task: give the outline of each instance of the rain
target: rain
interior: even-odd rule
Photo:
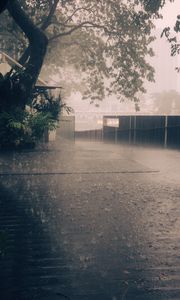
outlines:
[[[157,39],[152,42],[156,56],[149,58],[156,72],[155,82],[145,82],[147,94],[139,93],[138,110],[135,99],[120,99],[113,93],[103,99],[93,98],[96,86],[90,80],[87,69],[85,81],[76,64],[81,63],[85,71],[82,57],[76,62],[75,57],[67,52],[66,62],[60,66],[53,61],[58,59],[59,51],[64,55],[69,39],[65,37],[63,47],[51,44],[35,86],[36,98],[26,110],[24,105],[25,117],[20,126],[18,122],[8,125],[7,140],[1,133],[0,150],[0,299],[5,300],[161,300],[180,299],[180,258],[179,254],[180,240],[179,230],[180,226],[180,188],[179,184],[180,176],[180,107],[178,102],[180,98],[179,81],[178,73],[174,70],[178,63],[178,56],[170,57],[169,45],[158,36],[167,19],[166,14],[167,7],[172,13],[172,20],[176,19],[177,1],[173,3],[167,3],[162,11],[165,19],[155,20],[157,28],[153,29]],[[54,110],[58,106],[58,118],[55,123],[53,117],[45,124],[41,135],[41,127],[36,137],[35,127],[29,125],[40,121],[46,122],[46,118],[33,119],[42,103],[45,110],[51,103]],[[17,61],[10,50],[6,55],[3,42],[0,60],[0,72],[5,79],[9,72],[16,75]],[[69,22],[80,9],[77,4],[62,7],[62,14],[69,13],[67,20],[62,18],[59,22]],[[93,84],[92,98],[84,99],[83,94],[89,82]],[[86,6],[84,18],[94,15],[93,7]],[[50,26],[47,36],[53,41],[53,34],[61,34]],[[12,126],[15,133],[24,132],[21,138],[10,135]],[[1,116],[4,112],[0,105],[0,132],[4,129]],[[29,9],[33,13],[32,1],[27,2],[23,9]],[[87,28],[80,33],[86,42],[86,32],[89,28],[89,22]],[[0,25],[0,39],[6,30]],[[57,52],[51,62],[49,57],[54,53],[54,46]],[[62,28],[62,35],[73,25]],[[94,39],[97,38],[100,29],[96,28]],[[98,47],[102,46],[100,40],[95,39]],[[46,0],[41,8],[46,11]],[[83,21],[76,15],[75,21]],[[104,79],[104,84],[108,83],[111,79]],[[0,16],[3,20],[6,9]],[[164,53],[157,52],[164,47]],[[92,60],[88,70],[92,70]],[[2,95],[0,82],[0,101]],[[104,88],[98,85],[98,91]],[[21,35],[22,43],[25,38]],[[28,137],[28,142],[23,140]]]

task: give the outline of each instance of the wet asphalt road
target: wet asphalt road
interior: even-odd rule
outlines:
[[[180,192],[179,179],[180,151],[174,151],[134,148],[94,143],[77,142],[76,145],[69,144],[52,146],[42,151],[11,153],[1,153],[0,158],[0,292],[0,300],[28,300],[32,299],[49,300],[63,299],[82,300],[153,300],[180,299]]]

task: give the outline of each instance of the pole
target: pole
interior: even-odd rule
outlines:
[[[134,116],[134,132],[133,143],[136,144],[136,116]]]
[[[131,144],[131,128],[132,126],[131,121],[131,117],[130,115],[129,124],[129,144]]]
[[[167,144],[168,132],[168,116],[165,116],[165,125],[164,140],[164,148],[167,148]]]

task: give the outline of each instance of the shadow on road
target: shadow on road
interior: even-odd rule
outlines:
[[[13,179],[7,178],[0,186],[0,250],[0,300],[19,300],[46,299],[50,300],[59,299],[69,299],[63,292],[67,285],[68,277],[68,269],[65,268],[66,264],[66,260],[64,256],[62,248],[57,244],[51,233],[52,229],[48,222],[48,218],[53,217],[47,203],[40,203],[40,196],[34,192],[29,195],[28,181],[23,178]],[[46,195],[45,186],[43,188]],[[37,203],[37,198],[39,198]]]

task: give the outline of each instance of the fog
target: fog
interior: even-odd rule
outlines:
[[[156,28],[154,32],[156,39],[152,44],[155,54],[155,56],[149,60],[150,64],[155,68],[155,83],[150,83],[146,82],[145,85],[147,93],[138,95],[140,100],[139,105],[140,110],[137,112],[133,103],[127,99],[126,101],[120,102],[115,95],[104,99],[103,101],[99,103],[99,107],[97,107],[93,104],[90,104],[88,100],[82,100],[82,95],[78,92],[73,93],[66,98],[67,102],[74,110],[76,121],[76,131],[99,129],[102,128],[102,121],[103,115],[128,115],[143,114],[147,115],[160,114],[180,115],[180,106],[175,104],[178,102],[178,96],[180,99],[180,77],[175,68],[179,66],[179,56],[170,57],[170,46],[166,39],[160,37],[161,33],[165,26],[170,26],[173,28],[178,13],[179,5],[177,0],[172,3],[168,3],[162,10],[163,19],[157,20],[155,22]],[[164,109],[161,109],[161,100],[164,99]],[[173,95],[176,94],[176,98],[174,101]],[[167,97],[171,103],[168,103]],[[170,100],[172,95],[172,101]]]
[[[44,138],[37,143],[35,147],[1,149],[0,156],[0,300],[180,300],[180,231],[180,185],[180,97],[179,76],[174,70],[178,63],[178,57],[171,58],[168,42],[160,38],[160,32],[165,25],[174,23],[178,0],[172,4],[168,4],[164,11],[165,19],[157,22],[155,33],[157,38],[153,45],[156,56],[150,60],[156,71],[155,83],[146,84],[147,92],[144,96],[139,94],[140,110],[136,111],[134,103],[130,101],[119,102],[115,95],[106,98],[98,105],[90,104],[88,99],[83,101],[81,92],[83,88],[79,81],[80,74],[69,66],[50,77],[45,65],[41,75],[49,84],[63,86],[54,93],[60,93],[63,101],[75,110],[68,115],[67,110],[62,109],[57,128],[52,131],[45,130]],[[0,71],[7,72],[10,68],[5,64],[0,64]]]

